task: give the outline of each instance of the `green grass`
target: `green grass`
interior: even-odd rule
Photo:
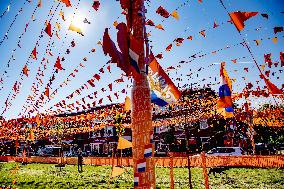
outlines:
[[[78,173],[77,166],[72,165],[68,165],[61,171],[52,164],[34,164],[22,165],[18,163],[0,163],[0,188],[2,185],[20,188],[55,188],[53,189],[73,188],[133,188],[133,179],[132,168],[126,168],[126,172],[119,177],[113,179],[109,177],[111,170],[111,166],[94,166],[86,165],[83,167],[84,173]],[[258,169],[236,168],[232,168],[225,171],[226,174],[209,175],[209,184],[212,189],[217,188],[225,189],[234,188],[255,188],[259,189],[264,188],[278,189],[284,188],[284,169]],[[188,188],[188,171],[184,168],[174,168],[175,182],[175,188]],[[157,188],[169,188],[169,168],[156,168],[156,178]],[[202,169],[198,168],[192,168],[192,182],[194,188],[203,188],[203,178]],[[13,180],[17,183],[12,184]]]

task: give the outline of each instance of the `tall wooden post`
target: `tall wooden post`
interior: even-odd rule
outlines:
[[[138,81],[134,81],[132,92],[132,127],[133,163],[134,175],[138,175],[138,185],[133,188],[146,189],[155,188],[155,177],[154,154],[154,145],[152,148],[152,157],[144,158],[145,145],[150,144],[150,134],[153,129],[152,124],[152,110],[151,103],[150,90],[149,86],[145,72],[145,61],[144,50],[143,51],[139,53],[139,67],[142,73],[142,78]],[[143,16],[139,16],[144,9],[144,0],[132,0],[133,35],[142,47],[143,50],[144,48],[144,20]],[[144,166],[146,161],[146,166],[145,171],[138,170],[138,163],[140,168]]]

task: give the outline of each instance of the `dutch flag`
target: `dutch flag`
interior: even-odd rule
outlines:
[[[136,74],[140,74],[140,70],[138,64],[139,56],[139,52],[141,52],[141,50],[139,50],[140,47],[137,41],[134,37],[131,37],[130,40],[129,57],[130,55],[130,63],[133,69],[132,68],[132,73],[136,75]]]
[[[152,144],[147,144],[149,145],[145,145],[144,153],[144,157],[147,158],[152,156]]]
[[[146,159],[145,158],[143,159],[137,160],[137,166],[138,172],[145,172],[146,170]]]
[[[154,143],[153,138],[153,136],[154,132],[152,130],[150,133],[150,143],[153,144]]]
[[[139,186],[139,173],[134,173],[134,186],[137,187]]]

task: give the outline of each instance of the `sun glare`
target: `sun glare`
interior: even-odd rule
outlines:
[[[68,24],[67,27],[71,26],[69,25],[72,24],[77,27],[81,29],[84,32],[86,28],[87,24],[85,23],[84,22],[84,21],[86,17],[82,12],[78,12],[80,13],[76,13],[75,15],[72,13],[71,13],[66,16],[66,20],[67,20],[66,24]]]

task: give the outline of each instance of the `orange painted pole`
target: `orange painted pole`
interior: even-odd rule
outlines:
[[[144,0],[132,0],[132,16],[133,34],[134,38],[138,41],[141,46],[142,51],[139,54],[139,60],[138,64],[141,72],[142,78],[138,81],[134,81],[132,91],[132,114],[131,119],[132,125],[133,165],[133,169],[134,175],[138,177],[139,182],[133,187],[136,189],[146,189],[155,188],[155,177],[154,154],[154,144],[152,147],[152,157],[144,158],[145,145],[150,145],[150,134],[153,130],[152,123],[152,110],[151,103],[150,90],[149,86],[145,72],[144,37],[144,19],[142,11],[144,10]]]
[[[206,159],[205,152],[201,152],[202,163],[203,173],[204,179],[204,183],[205,189],[209,189],[209,181],[207,172],[206,163]]]

